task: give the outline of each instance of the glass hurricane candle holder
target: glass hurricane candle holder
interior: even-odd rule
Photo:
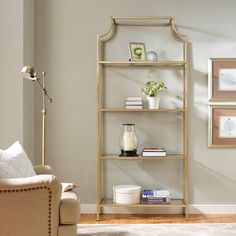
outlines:
[[[121,152],[120,156],[139,156],[137,155],[138,139],[135,130],[135,124],[123,124],[123,130],[122,134],[120,138],[120,144]]]

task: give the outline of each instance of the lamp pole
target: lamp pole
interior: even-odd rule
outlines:
[[[45,165],[45,121],[47,113],[46,108],[46,103],[45,98],[46,96],[48,100],[51,104],[52,102],[52,100],[47,93],[47,91],[45,85],[45,79],[46,75],[45,71],[42,71],[42,85],[40,82],[40,78],[37,77],[37,74],[34,68],[30,66],[26,66],[24,67],[23,67],[21,72],[28,73],[26,74],[31,75],[24,78],[34,81],[36,81],[38,85],[41,89],[43,95],[42,106],[42,113],[41,111],[42,117],[42,161],[42,165]]]
[[[45,165],[45,127],[45,121],[47,113],[46,106],[45,98],[46,96],[48,100],[51,104],[52,103],[52,99],[48,96],[47,91],[45,87],[45,78],[46,74],[45,71],[42,71],[42,84],[40,83],[39,78],[36,81],[40,88],[41,88],[43,96],[42,105],[42,165]]]
[[[46,95],[45,84],[45,71],[42,71],[42,85],[44,89],[43,90],[43,101],[42,118],[42,165],[45,165],[45,121],[47,113],[46,112],[45,95]]]

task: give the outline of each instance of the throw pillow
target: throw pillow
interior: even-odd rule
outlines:
[[[20,143],[17,141],[7,149],[5,150],[0,150],[0,178],[18,178],[35,176],[36,174],[33,167],[31,162],[28,157]]]

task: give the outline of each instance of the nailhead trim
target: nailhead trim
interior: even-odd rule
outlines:
[[[39,187],[34,187],[21,189],[5,190],[0,190],[0,193],[3,193],[18,192],[16,193],[21,192],[33,191],[35,190],[44,189],[48,190],[48,195],[49,193],[48,198],[48,236],[51,236],[51,212],[52,214],[51,210],[52,192],[50,188],[45,186],[41,186]]]

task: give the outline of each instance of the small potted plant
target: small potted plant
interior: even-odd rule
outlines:
[[[160,98],[158,94],[162,89],[167,89],[167,88],[164,83],[165,82],[159,81],[157,82],[152,80],[148,80],[150,81],[147,81],[143,88],[141,88],[141,92],[145,95],[148,101],[148,108],[151,109],[158,109],[159,107]]]

